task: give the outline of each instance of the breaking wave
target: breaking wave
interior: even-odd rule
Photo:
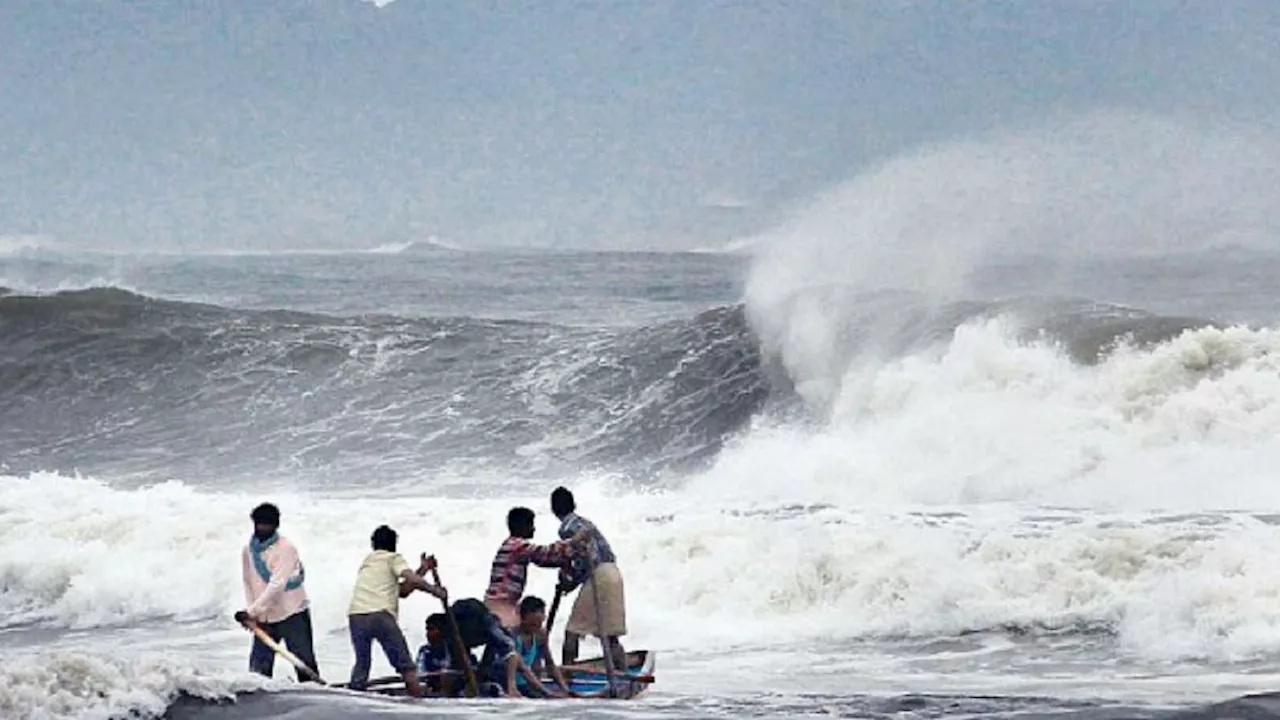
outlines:
[[[758,411],[767,395],[754,343],[740,307],[717,307],[690,319],[634,329],[580,329],[543,323],[465,318],[340,317],[284,311],[247,311],[162,300],[108,287],[46,295],[3,294],[0,305],[0,450],[12,470],[101,468],[138,473],[156,470],[187,479],[207,476],[209,467],[224,475],[275,469],[342,472],[375,465],[384,480],[414,476],[419,468],[450,462],[548,468],[558,463],[593,463],[649,470],[702,458]]]
[[[1280,550],[1275,529],[1280,490],[1266,474],[1280,459],[1280,338],[1271,330],[1186,322],[1091,304],[1041,302],[955,305],[948,314],[905,312],[893,345],[853,332],[842,339],[849,361],[819,414],[779,382],[767,357],[739,367],[759,396],[697,469],[647,490],[581,464],[573,473],[502,484],[506,464],[441,468],[417,493],[401,487],[392,503],[370,488],[387,486],[382,470],[352,491],[298,487],[270,492],[309,565],[330,570],[309,576],[322,670],[349,663],[342,609],[370,528],[385,522],[399,529],[407,552],[436,551],[449,585],[460,595],[479,595],[508,506],[543,507],[550,487],[567,481],[609,535],[626,571],[629,592],[646,600],[629,633],[636,644],[660,651],[732,652],[787,643],[921,643],[995,635],[1115,653],[1148,663],[1257,660],[1280,650],[1280,614],[1271,600],[1280,589],[1264,568]],[[587,428],[576,447],[609,448],[615,433],[644,440],[647,424],[587,425],[553,403],[583,402],[576,388],[626,388],[608,400],[642,416],[644,392],[671,392],[660,404],[680,423],[704,414],[736,391],[684,372],[735,377],[705,364],[756,350],[739,308],[721,308],[688,321],[606,333],[531,323],[379,317],[342,318],[172,303],[113,289],[39,297],[8,295],[0,304],[7,369],[30,354],[25,373],[6,376],[5,413],[28,397],[51,398],[28,407],[80,402],[117,402],[103,417],[130,418],[113,437],[155,452],[218,417],[165,416],[188,429],[139,428],[158,412],[190,385],[202,391],[182,404],[185,413],[236,414],[326,388],[376,388],[341,379],[367,373],[430,398],[428,376],[466,365],[501,369],[525,362],[516,377],[542,379],[547,406],[524,405],[558,433]],[[10,470],[1,478],[0,631],[9,635],[153,626],[206,628],[203,642],[226,646],[227,615],[239,603],[235,558],[262,488],[172,482],[135,486],[64,474]],[[145,672],[142,680],[101,659],[47,650],[8,686],[11,706],[72,663],[100,695],[96,708],[127,702],[119,687],[138,682],[137,708],[161,707],[183,693],[219,697],[244,679]],[[669,353],[647,355],[664,370],[646,377],[622,360],[665,345]],[[430,607],[408,602],[401,624],[418,629]],[[539,573],[529,591],[549,597],[553,578]],[[466,392],[503,398],[474,376]],[[94,436],[87,432],[62,446],[69,457]],[[457,423],[484,420],[458,400]],[[856,302],[903,307],[877,295]],[[488,426],[509,441],[518,428]],[[496,439],[490,456],[508,462]],[[262,452],[246,438],[239,452]],[[474,489],[449,497],[450,484]],[[241,394],[217,389],[222,377]],[[270,432],[266,421],[243,434]],[[776,409],[790,401],[799,416]],[[181,467],[182,452],[164,460]]]
[[[317,485],[373,466],[384,481],[413,480],[424,467],[452,466],[563,473],[591,466],[641,476],[705,466],[728,439],[775,410],[826,411],[845,370],[858,363],[881,362],[945,344],[959,327],[982,319],[1007,318],[1022,339],[1049,338],[1079,362],[1092,363],[1122,342],[1156,343],[1209,322],[1081,301],[1044,299],[931,306],[907,293],[858,294],[837,287],[793,297],[791,311],[839,308],[839,326],[818,338],[822,368],[764,350],[779,343],[775,336],[758,339],[741,305],[715,307],[688,319],[624,328],[572,327],[540,322],[452,317],[338,316],[288,311],[247,310],[159,299],[114,287],[33,295],[0,290],[0,451],[11,471],[81,470],[198,479],[275,471],[310,474]]]

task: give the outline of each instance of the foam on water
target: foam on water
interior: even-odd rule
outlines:
[[[197,667],[197,658],[180,658],[173,655],[152,654],[146,657],[125,657],[105,653],[56,650],[41,653],[8,655],[0,668],[0,717],[39,720],[50,718],[76,718],[80,720],[104,720],[122,717],[160,717],[179,692],[209,700],[230,699],[238,693],[280,686],[263,678],[236,673],[212,673]]]
[[[1052,342],[1024,343],[1014,340],[1010,322],[998,319],[961,326],[950,343],[883,364],[851,366],[841,380],[829,413],[817,429],[767,423],[720,457],[717,470],[696,484],[714,493],[743,492],[778,501],[848,503],[893,507],[905,503],[1022,502],[1100,508],[1173,509],[1280,508],[1280,488],[1267,472],[1280,458],[1280,337],[1273,331],[1234,327],[1193,329],[1149,350],[1121,348],[1095,366],[1076,365]]]
[[[1081,258],[1158,257],[1165,254],[1233,248],[1275,248],[1280,212],[1280,135],[1245,125],[1111,111],[1046,122],[1024,129],[929,145],[892,158],[814,200],[776,228],[750,239],[755,259],[746,290],[750,316],[767,352],[777,355],[808,402],[824,403],[844,368],[830,362],[844,319],[853,308],[804,297],[814,289],[833,284],[855,287],[861,292],[912,290],[939,304],[986,297],[993,291],[979,267],[1011,258],[1036,257],[1040,278]],[[1196,295],[1200,287],[1181,287],[1180,295]],[[1141,284],[1141,277],[1125,276],[1124,285]],[[1196,283],[1213,281],[1206,271]]]
[[[763,422],[725,450],[713,468],[678,485],[642,493],[598,476],[571,482],[586,513],[606,529],[627,578],[632,646],[659,650],[769,648],[785,653],[797,643],[943,637],[1009,628],[1111,638],[1117,652],[1143,664],[1195,658],[1230,663],[1280,651],[1280,576],[1268,571],[1280,543],[1266,509],[1280,507],[1280,491],[1266,471],[1280,459],[1280,343],[1272,330],[1196,329],[1147,351],[1121,349],[1095,366],[1075,365],[1053,344],[1018,342],[1007,323],[997,320],[964,325],[950,343],[878,366],[849,369],[828,421],[805,428]],[[284,508],[283,529],[304,552],[321,660],[340,676],[350,658],[344,635],[346,596],[373,526],[386,522],[400,530],[402,552],[435,551],[455,597],[480,595],[508,507],[522,503],[539,510],[541,540],[555,532],[545,499],[554,482],[539,480],[501,496],[448,499],[405,491],[336,495],[197,490],[177,482],[124,491],[91,479],[39,473],[1,479],[0,570],[4,624],[18,634],[35,628],[96,628],[174,621],[221,624],[241,604],[238,557],[253,504],[268,498]],[[402,624],[415,644],[433,604],[416,597],[403,605]],[[550,596],[554,574],[535,571],[530,592]],[[241,673],[241,657],[214,672]],[[424,478],[423,488],[464,479]]]

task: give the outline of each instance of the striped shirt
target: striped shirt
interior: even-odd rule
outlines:
[[[576,558],[572,561],[571,570],[561,573],[561,579],[576,587],[585,582],[592,566],[604,563],[616,563],[616,558],[607,540],[591,521],[572,512],[563,518],[558,535],[563,539],[567,540],[584,531],[592,535],[586,546],[587,550],[584,556]]]
[[[503,542],[496,554],[491,569],[490,583],[485,595],[486,602],[492,601],[518,604],[523,594],[527,580],[527,569],[530,562],[542,567],[554,568],[566,565],[571,558],[572,544],[565,542],[557,542],[550,545],[537,545],[526,539],[513,536]]]

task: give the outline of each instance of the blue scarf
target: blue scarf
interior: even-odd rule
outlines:
[[[252,536],[249,543],[250,552],[256,571],[264,582],[270,582],[270,571],[267,564],[261,554],[279,539],[278,533],[273,533],[266,541],[259,541],[256,535]],[[301,587],[305,578],[305,571],[300,561],[299,566],[299,574],[295,577],[290,579],[285,586],[286,590],[291,591]]]

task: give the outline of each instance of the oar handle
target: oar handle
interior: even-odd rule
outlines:
[[[317,673],[298,657],[275,640],[252,619],[241,621],[241,625],[254,634],[261,642],[278,655],[294,666],[300,673],[309,677],[319,684],[326,684]]]
[[[444,610],[450,629],[451,639],[455,656],[462,667],[470,698],[479,697],[479,688],[475,673],[470,663],[466,646],[461,636],[460,630],[455,617],[447,599],[441,599]],[[434,563],[430,569],[434,583],[439,587],[443,587],[437,568]]]
[[[552,604],[548,616],[546,624],[546,631],[549,639],[557,612],[559,608],[563,594],[561,588],[557,586]]]

